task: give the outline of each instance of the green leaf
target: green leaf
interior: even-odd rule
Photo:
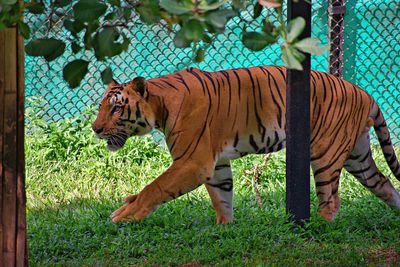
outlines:
[[[121,46],[122,51],[127,51],[129,47],[130,43],[130,39],[123,33],[122,34],[123,38],[123,42],[120,44]]]
[[[262,28],[263,32],[268,33],[272,33],[275,28],[274,24],[270,22],[268,18],[267,18],[263,20],[263,26]]]
[[[294,41],[303,31],[305,27],[306,23],[303,17],[297,17],[289,22],[288,27],[289,30],[287,36],[287,42],[290,43]]]
[[[131,16],[131,12],[133,12],[129,9],[124,9],[123,12],[124,19],[128,21],[129,20]]]
[[[88,28],[86,30],[83,38],[85,49],[88,50],[92,48],[92,34]]]
[[[123,39],[122,43],[118,41],[121,35],[119,33],[115,28],[105,28],[97,33],[92,40],[96,58],[103,61],[107,57],[112,57],[121,53],[127,49],[129,45],[129,39],[124,35],[122,35]]]
[[[204,48],[200,48],[196,51],[196,55],[194,61],[198,63],[203,61],[204,59],[205,54],[205,50]]]
[[[315,38],[306,38],[304,39],[299,41],[294,44],[294,48],[295,47],[304,52],[317,55],[322,55],[324,52],[325,51],[329,50],[329,45],[325,46],[320,46],[320,40],[319,40]]]
[[[166,0],[160,0],[160,6],[166,10],[168,12],[177,15],[182,15],[189,12],[195,8],[194,4],[190,1],[167,0]]]
[[[104,20],[111,21],[113,20],[117,17],[117,13],[115,12],[112,12],[108,13],[106,16],[105,14]]]
[[[72,3],[72,0],[56,0],[55,3],[54,3],[56,7],[64,7]]]
[[[201,22],[199,20],[195,19],[191,19],[183,25],[183,29],[185,36],[186,39],[191,40],[196,40],[194,41],[200,40],[202,39],[204,31],[204,29]]]
[[[71,46],[72,50],[73,53],[76,54],[83,48],[76,43],[77,42],[72,42]]]
[[[96,32],[100,25],[99,26],[99,21],[93,21],[87,24],[87,29],[88,29],[90,33],[92,33]]]
[[[83,39],[85,47],[86,50],[90,50],[93,46],[93,41],[94,43],[93,37],[93,33],[97,30],[99,26],[99,22],[98,21],[94,21],[90,23],[89,23],[85,26],[86,28],[85,35],[84,33]]]
[[[248,48],[254,51],[259,51],[265,48],[267,45],[272,44],[276,42],[276,38],[269,34],[262,32],[244,32],[243,35],[242,40],[244,45]]]
[[[81,81],[84,77],[88,71],[88,66],[89,62],[85,60],[79,59],[70,62],[64,67],[63,72],[63,76],[64,80],[68,82],[68,83],[71,88],[75,88],[79,86]]]
[[[18,27],[19,31],[24,38],[27,39],[29,38],[30,34],[30,29],[28,25],[27,23],[26,25],[26,23],[22,21],[18,21]]]
[[[63,43],[59,45],[55,51],[54,49],[54,52],[49,55],[43,57],[47,60],[45,61],[48,61],[49,62],[54,60],[63,54],[65,49],[65,44]]]
[[[146,0],[148,1],[142,1],[140,5],[136,8],[137,13],[140,15],[140,19],[147,24],[152,24],[158,22],[160,19],[160,9],[158,3],[158,1]]]
[[[118,54],[118,50],[117,48],[113,46],[115,40],[119,38],[119,33],[113,28],[105,28],[98,33],[97,33],[93,39],[93,46],[95,49],[95,55],[97,59],[102,60],[107,57],[111,57]]]
[[[191,42],[191,40],[186,39],[184,31],[181,29],[175,34],[174,39],[173,41],[175,46],[178,48],[186,48],[190,46]]]
[[[101,15],[105,13],[107,9],[107,5],[104,4],[96,0],[80,0],[78,3],[73,6],[74,16],[76,20],[83,22],[87,22],[98,21]]]
[[[78,33],[82,30],[83,30],[85,26],[84,23],[83,23],[79,21],[73,21],[72,25],[75,31]]]
[[[54,38],[45,38],[41,39],[33,40],[26,45],[25,50],[28,55],[33,56],[43,56],[47,61],[51,61],[62,55],[65,49],[65,44],[61,41]]]
[[[222,29],[217,28],[213,25],[210,23],[206,21],[205,23],[207,30],[208,33],[213,34],[219,32],[221,32]]]
[[[43,3],[41,2],[30,2],[25,5],[25,8],[29,10],[30,13],[36,14],[40,14],[44,13],[45,7]]]
[[[76,37],[79,32],[84,28],[84,24],[82,22],[69,20],[70,19],[66,19],[65,21],[64,19],[63,25],[67,30],[71,32],[72,35]]]
[[[254,6],[254,10],[252,11],[254,11],[253,15],[253,19],[257,19],[261,14],[262,12],[263,6],[261,5],[257,2]]]
[[[247,2],[240,0],[232,0],[232,5],[235,10],[241,10],[245,8],[245,3]]]
[[[304,53],[301,52],[293,46],[291,46],[290,50],[295,58],[300,62],[304,62],[303,61],[306,57]]]
[[[6,27],[11,27],[18,23],[18,21],[22,20],[22,13],[20,9],[20,5],[16,3],[12,5],[1,5],[0,3],[0,22]]]
[[[112,5],[119,7],[120,7],[121,3],[120,0],[108,0],[108,2]]]
[[[203,37],[203,41],[208,44],[211,44],[212,43],[212,39],[206,32]]]
[[[209,4],[208,1],[205,1],[201,2],[199,6],[198,6],[200,10],[206,11],[215,10],[219,8],[225,4],[228,3],[228,0],[223,0],[219,1],[214,2],[216,3]]]
[[[101,77],[104,84],[109,84],[112,80],[113,73],[111,68],[110,67],[106,67],[101,73]]]
[[[301,63],[296,58],[294,55],[292,49],[294,48],[284,46],[283,48],[282,46],[282,59],[287,67],[291,69],[302,70],[303,70]]]
[[[208,22],[214,26],[215,27],[224,30],[225,26],[229,19],[230,19],[236,15],[237,14],[235,11],[231,10],[218,10],[216,11],[215,11],[208,13],[206,18]]]
[[[73,21],[69,19],[65,19],[63,23],[64,29],[65,27],[68,31],[73,32],[74,30],[73,25]]]
[[[17,1],[18,0],[0,0],[0,5],[14,5]]]

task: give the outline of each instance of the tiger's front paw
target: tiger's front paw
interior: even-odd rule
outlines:
[[[217,215],[216,224],[228,224],[233,222],[233,216],[231,215]]]
[[[138,195],[139,194],[133,194],[131,195],[130,195],[124,198],[124,203],[128,204],[133,202],[137,199]]]
[[[128,221],[133,219],[137,221],[139,221],[144,218],[148,216],[151,212],[151,209],[145,208],[144,207],[139,205],[137,199],[138,201],[138,196],[136,195],[130,195],[124,199],[125,204],[120,207],[120,208],[116,210],[111,214],[111,218],[114,223],[116,223],[122,221]]]

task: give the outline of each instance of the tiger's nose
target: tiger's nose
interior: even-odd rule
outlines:
[[[105,128],[97,128],[96,126],[92,125],[92,129],[96,134],[100,134],[103,130]]]

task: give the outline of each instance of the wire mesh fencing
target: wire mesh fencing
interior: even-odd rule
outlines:
[[[344,21],[343,72],[343,79],[351,81],[370,93],[379,104],[384,114],[391,133],[392,138],[397,145],[400,144],[400,129],[399,125],[400,119],[400,40],[400,2],[387,0],[375,1],[363,1],[350,0],[345,1],[346,10]]]
[[[334,49],[334,54],[327,52],[323,56],[312,57],[312,68],[318,70],[332,73],[356,84],[370,93],[377,100],[385,114],[395,143],[400,143],[400,129],[398,129],[400,99],[397,92],[400,87],[400,71],[399,66],[400,58],[400,26],[399,5],[396,1],[382,0],[377,1],[341,0],[320,0],[312,2],[312,36],[318,38],[325,44],[330,43]],[[128,51],[114,58],[111,64],[115,78],[120,82],[126,82],[137,76],[152,78],[190,67],[196,67],[210,71],[232,68],[266,65],[283,65],[279,44],[273,45],[260,52],[253,52],[244,47],[241,40],[243,22],[236,18],[230,20],[224,33],[217,36],[215,42],[207,49],[205,60],[201,63],[194,63],[191,49],[175,48],[172,41],[173,35],[161,24],[150,26],[141,23],[136,17],[129,28],[132,43]],[[70,89],[62,77],[62,69],[72,58],[71,48],[67,47],[66,52],[60,57],[48,65],[43,59],[26,56],[25,64],[26,70],[26,94],[28,101],[33,96],[41,100],[40,116],[49,121],[56,121],[75,116],[93,105],[97,104],[105,89],[100,77],[100,72],[104,67],[103,63],[89,64],[89,72],[78,89]],[[53,36],[63,39],[67,34],[62,28],[62,17],[54,24],[51,31],[47,31],[48,20],[43,16],[27,16],[26,20],[34,29],[31,35],[36,38],[44,36]],[[246,19],[251,19],[253,9],[250,7],[241,14]],[[94,61],[95,56],[85,52],[82,57]],[[269,12],[271,22],[277,21],[274,12]]]

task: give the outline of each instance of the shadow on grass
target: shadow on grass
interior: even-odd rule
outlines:
[[[148,218],[138,223],[113,224],[108,215],[122,203],[99,199],[81,200],[57,207],[28,210],[28,233],[30,260],[31,266],[39,266],[61,264],[69,266],[97,265],[104,266],[161,265],[178,266],[187,263],[205,265],[253,265],[257,264],[286,266],[290,265],[316,265],[339,266],[363,265],[367,264],[378,265],[387,261],[386,254],[380,252],[389,250],[395,255],[389,264],[400,264],[398,256],[400,251],[400,216],[371,196],[344,203],[337,219],[333,222],[326,222],[319,218],[313,208],[312,217],[304,229],[294,229],[292,224],[288,223],[284,208],[284,200],[280,203],[271,203],[260,210],[252,197],[245,195],[235,198],[235,223],[225,226],[215,225],[215,215],[208,200],[189,196],[184,196],[177,200],[164,205]]]

